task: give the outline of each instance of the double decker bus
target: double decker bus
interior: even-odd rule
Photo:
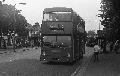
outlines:
[[[74,12],[72,8],[60,7],[55,7],[51,8],[48,8],[44,9],[43,14],[43,18],[41,28],[41,51],[40,60],[43,61],[47,61],[64,62],[72,62],[83,57],[83,55],[85,52],[85,21],[75,12]]]

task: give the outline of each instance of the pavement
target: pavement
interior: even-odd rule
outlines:
[[[85,53],[82,60],[82,64],[79,64],[79,66],[71,76],[83,76],[83,75],[86,70],[86,69],[88,66],[90,62],[91,58],[93,54],[93,48],[89,47],[86,47],[85,49]]]
[[[8,48],[6,49],[0,49],[0,54],[11,53],[12,53],[14,52],[13,48]],[[17,52],[21,52],[30,50],[35,49],[37,48],[26,47],[28,48],[23,47],[25,48],[18,48],[14,50]]]
[[[93,56],[92,55],[88,57],[90,58],[87,58],[82,68],[81,66],[78,72],[77,72],[75,76],[120,76],[120,54],[116,54],[113,52],[114,53],[100,54],[99,55],[99,61],[94,62],[93,60]]]
[[[21,59],[32,59],[30,58],[35,59],[39,59],[38,55],[39,57],[41,52],[40,51],[40,47],[36,49],[37,48],[33,48],[27,47],[29,48],[25,48],[15,49],[16,52],[13,51],[13,49],[0,49],[0,63],[9,62],[10,62]],[[34,51],[33,52],[33,50],[34,50]],[[37,55],[37,56],[36,57],[36,55]],[[0,76],[1,76],[1,75],[0,74]]]

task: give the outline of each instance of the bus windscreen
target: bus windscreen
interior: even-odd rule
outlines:
[[[71,46],[71,36],[44,36],[43,41],[45,46],[58,45],[64,47]]]

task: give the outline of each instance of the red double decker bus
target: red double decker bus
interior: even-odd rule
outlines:
[[[74,12],[72,8],[59,7],[55,7],[53,8],[48,8],[44,9],[43,14],[43,18],[41,28],[41,37],[42,35],[41,42],[42,42],[41,47],[41,51],[40,60],[43,61],[47,61],[64,62],[72,62],[83,57],[83,55],[85,52],[85,21],[75,12]]]

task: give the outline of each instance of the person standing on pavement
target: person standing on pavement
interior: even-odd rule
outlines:
[[[113,42],[110,42],[110,52],[112,52],[113,48]]]
[[[94,57],[94,62],[99,60],[98,56],[99,54],[100,48],[98,44],[96,43],[95,42],[94,51],[94,55],[95,59]]]
[[[34,46],[34,41],[32,39],[31,44],[32,49]]]
[[[114,45],[114,50],[116,54],[118,54],[119,44],[120,44],[119,40],[117,40]]]

